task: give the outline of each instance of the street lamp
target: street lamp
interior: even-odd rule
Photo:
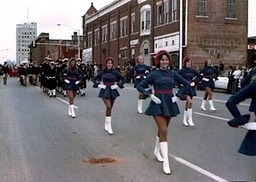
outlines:
[[[80,30],[79,29],[75,29],[74,27],[68,25],[62,24],[57,24],[57,26],[63,26],[68,27],[74,30],[77,30],[78,42],[78,57],[80,60]]]

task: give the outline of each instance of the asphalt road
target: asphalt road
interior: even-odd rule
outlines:
[[[0,177],[0,182],[127,182],[166,182],[201,182],[224,181],[253,181],[256,177],[256,157],[242,155],[237,151],[247,131],[240,128],[230,128],[226,122],[232,117],[224,105],[230,95],[219,92],[214,92],[214,105],[218,110],[212,113],[208,111],[201,111],[200,107],[203,91],[198,91],[193,103],[193,118],[196,126],[192,128],[182,126],[184,102],[178,101],[181,113],[178,117],[173,118],[168,130],[169,158],[172,171],[172,175],[165,175],[162,170],[162,164],[156,161],[153,154],[156,131],[156,126],[152,117],[137,113],[137,100],[138,94],[131,84],[126,84],[125,88],[119,91],[121,96],[117,99],[113,109],[112,119],[114,135],[110,136],[104,130],[104,119],[105,107],[101,99],[97,97],[99,90],[91,87],[89,82],[85,97],[77,96],[75,101],[77,118],[73,119],[67,115],[67,99],[60,94],[55,98],[48,97],[39,87],[31,86],[24,87],[20,85],[17,78],[10,78],[8,85],[0,85]],[[242,113],[247,113],[249,100],[239,105]],[[144,102],[144,111],[149,101]]]

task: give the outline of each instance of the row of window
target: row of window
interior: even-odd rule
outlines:
[[[110,31],[108,36],[108,28],[107,24],[102,26],[101,29],[101,41],[100,38],[100,32],[99,28],[94,30],[94,37],[92,33],[93,32],[88,32],[88,36],[87,47],[92,47],[93,45],[93,36],[94,38],[94,45],[101,43],[107,42],[108,40],[115,40],[117,37],[117,21],[116,20],[110,22]],[[141,35],[149,34],[150,33],[151,23],[151,6],[149,5],[144,5],[140,10],[140,31]],[[157,25],[165,24],[169,23],[169,18],[170,14],[169,13],[170,0],[166,0],[166,1],[159,3],[157,3]],[[120,25],[120,30],[119,34],[121,38],[127,36],[128,32],[128,17],[126,16],[121,18],[120,17],[119,27]],[[134,11],[130,16],[131,20],[130,30],[131,34],[137,33],[136,32],[135,24],[136,20],[136,15]],[[177,21],[177,0],[172,0],[172,21]],[[163,11],[161,10],[163,7]],[[109,39],[108,38],[109,35]]]
[[[156,3],[156,25],[159,26],[163,24],[168,24],[169,22],[170,16],[171,18],[171,22],[178,21],[178,9],[177,0],[166,0],[164,1],[160,1]],[[115,40],[117,37],[117,21],[115,20],[110,22],[109,36],[108,33],[108,24],[101,26],[101,41],[100,38],[100,29],[98,28],[94,30],[94,36],[92,32],[88,32],[87,48],[93,46],[93,37],[94,39],[94,45],[101,43],[107,42],[109,40]],[[150,34],[151,22],[152,22],[151,17],[151,5],[144,5],[140,10],[140,35],[146,35]],[[120,28],[119,37],[121,38],[127,36],[128,32],[128,17],[127,16],[120,18],[119,24]],[[236,18],[236,11],[235,13],[236,5],[236,0],[227,0],[227,13],[226,18]],[[198,0],[198,16],[207,16],[207,0]],[[136,17],[135,11],[130,15],[131,21],[130,30],[131,34],[136,33],[135,27]],[[170,6],[170,1],[172,1],[171,7],[171,17],[169,10]]]
[[[236,18],[236,0],[227,0],[226,5],[227,3],[227,8],[226,17],[229,18]],[[208,16],[207,11],[207,0],[198,0],[198,16]]]

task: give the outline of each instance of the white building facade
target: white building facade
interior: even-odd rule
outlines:
[[[30,51],[29,46],[37,37],[37,23],[35,22],[30,22],[32,23],[17,24],[16,27],[16,64],[18,64],[18,65],[23,61],[27,62],[29,61],[29,57]]]

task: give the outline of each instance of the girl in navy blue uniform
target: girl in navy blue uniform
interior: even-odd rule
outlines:
[[[105,60],[105,69],[104,69],[95,76],[92,80],[93,84],[94,83],[93,87],[96,88],[101,88],[98,97],[102,99],[106,107],[105,119],[105,123],[104,127],[106,132],[107,131],[111,136],[113,133],[111,122],[112,109],[116,98],[120,96],[120,95],[117,89],[118,87],[122,89],[123,88],[126,81],[126,78],[121,75],[118,71],[114,69],[114,59],[111,57],[107,57]]]
[[[74,101],[78,87],[79,84],[82,79],[83,79],[84,75],[82,71],[77,66],[75,58],[71,57],[68,63],[68,66],[62,70],[59,74],[59,76],[63,81],[63,89],[64,91],[65,89],[69,99],[69,103],[68,114],[73,118],[75,118],[76,117],[74,109]]]
[[[186,101],[185,106],[183,121],[183,125],[186,126],[195,126],[192,117],[192,98],[197,95],[195,89],[194,89],[196,78],[202,79],[201,78],[202,76],[195,70],[191,68],[192,64],[192,60],[191,57],[187,56],[186,55],[183,59],[183,68],[177,72],[181,75],[181,76],[189,82],[193,89],[189,90],[192,92],[187,93]]]
[[[147,65],[144,64],[144,59],[141,54],[140,56],[137,57],[137,64],[129,71],[129,75],[133,78],[134,78],[134,88],[137,88],[138,84],[144,79],[145,79],[149,72],[150,74],[151,70],[151,67]],[[139,93],[138,100],[138,112],[141,113],[143,112],[143,101],[145,98],[142,93]]]
[[[203,98],[201,106],[201,110],[206,110],[205,105],[207,101],[208,100],[210,107],[210,111],[216,111],[215,107],[214,107],[212,99],[213,92],[214,86],[215,88],[214,82],[218,75],[218,71],[213,67],[212,62],[210,59],[206,61],[205,60],[204,68],[198,73],[202,74],[203,77],[201,81],[201,87],[205,89],[205,93]]]
[[[252,79],[252,80],[249,84],[245,85],[243,85],[244,87],[238,92],[230,97],[226,103],[226,106],[234,118],[228,122],[229,126],[234,127],[241,127],[249,130],[245,137],[244,138],[238,152],[246,155],[255,156],[256,154],[256,121],[255,123],[256,116],[255,118],[256,110],[256,81]],[[251,98],[251,102],[249,107],[249,111],[250,113],[243,115],[242,116],[237,106],[240,103],[249,98]]]
[[[171,118],[177,116],[180,112],[178,106],[176,102],[177,98],[173,93],[173,89],[175,86],[175,82],[182,84],[185,88],[190,87],[189,81],[187,81],[174,71],[169,69],[171,61],[171,56],[167,51],[163,50],[158,52],[156,56],[156,64],[158,69],[152,72],[138,85],[137,90],[145,96],[149,96],[151,98],[151,102],[145,112],[145,114],[153,117],[158,127],[158,129],[154,154],[158,161],[163,162],[163,170],[165,174],[170,174],[171,172],[169,164],[168,153],[168,149],[167,136],[168,126],[171,120]],[[152,93],[147,89],[151,84],[153,89]],[[162,156],[160,153],[161,150]]]

